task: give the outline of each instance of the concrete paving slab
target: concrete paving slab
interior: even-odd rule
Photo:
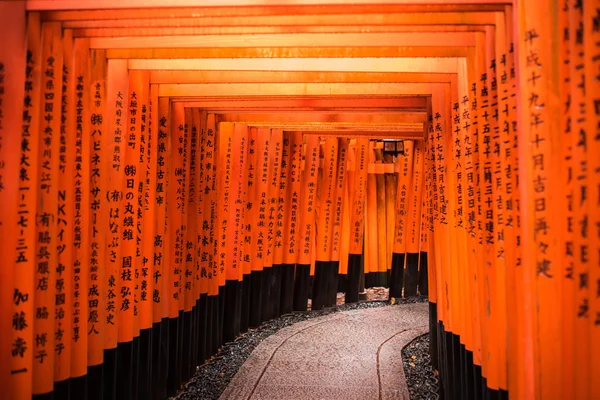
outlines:
[[[298,323],[280,330],[259,345],[240,369],[222,395],[220,399],[287,399],[362,399],[409,399],[404,376],[401,349],[414,338],[428,330],[428,304],[418,303],[376,308],[355,310],[333,314]]]

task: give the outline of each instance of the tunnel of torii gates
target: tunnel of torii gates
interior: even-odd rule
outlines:
[[[391,0],[387,3],[302,0],[249,1],[186,0],[35,0],[0,2],[0,398],[161,399],[173,394],[221,345],[262,322],[293,311],[333,306],[338,288],[349,302],[358,301],[363,286],[391,286],[391,297],[429,295],[432,359],[446,399],[600,399],[600,82],[600,0],[483,1]]]

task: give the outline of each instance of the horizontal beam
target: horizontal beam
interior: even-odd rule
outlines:
[[[458,58],[425,57],[403,58],[364,58],[360,59],[346,58],[324,58],[289,58],[275,59],[253,58],[237,59],[233,58],[211,59],[134,59],[128,61],[128,69],[160,70],[186,70],[201,71],[205,70],[220,71],[228,70],[243,71],[308,71],[331,72],[380,72],[399,73],[410,72],[433,73],[458,73]]]
[[[223,121],[245,123],[265,123],[274,122],[284,124],[292,123],[325,124],[374,124],[378,125],[399,124],[421,124],[427,120],[427,112],[403,112],[400,108],[395,112],[382,113],[362,112],[348,112],[344,113],[336,112],[287,112],[260,113],[250,112],[237,112],[217,113],[218,120]]]
[[[430,46],[445,46],[452,47],[475,46],[475,36],[469,32],[447,32],[443,33],[421,32],[405,32],[401,33],[358,33],[336,34],[268,34],[244,35],[221,35],[150,37],[141,36],[137,37],[107,38],[91,38],[88,45],[92,49],[170,49],[185,48],[189,49],[204,48],[234,48],[238,51],[244,48],[250,48],[261,47],[266,48],[273,47],[282,49],[301,47],[305,48],[340,47],[350,47],[354,48],[365,47],[415,46],[419,47]]]
[[[464,57],[468,55],[468,47],[440,46],[389,46],[387,47],[363,47],[359,48],[345,47],[335,47],[325,48],[309,47],[287,48],[272,47],[250,48],[164,48],[160,49],[148,48],[139,49],[135,48],[128,49],[124,48],[106,50],[107,58],[126,59],[162,59],[225,58],[349,58],[390,58],[439,57]]]
[[[240,16],[175,18],[163,15],[154,18],[140,19],[135,11],[124,11],[121,19],[98,20],[84,19],[63,22],[63,28],[143,28],[210,27],[222,27],[295,26],[359,26],[370,25],[383,26],[406,25],[495,25],[497,12],[459,12],[449,13],[445,12],[376,14],[371,13],[361,14],[350,14],[320,15],[316,13],[311,15]],[[124,15],[129,18],[123,19]]]
[[[76,10],[109,9],[148,8],[200,7],[212,7],[233,6],[237,7],[252,6],[264,6],[264,0],[170,0],[167,2],[163,0],[90,0],[83,1],[78,0],[27,0],[26,6],[28,10]],[[322,0],[274,0],[268,4],[274,6],[310,5],[317,6],[322,5]],[[387,0],[388,4],[408,5],[411,4],[445,4],[447,0]],[[453,0],[453,4],[507,4],[507,0]],[[327,4],[345,4],[348,0],[327,0]],[[361,0],[361,3],[368,4],[379,4],[382,0]]]
[[[355,72],[293,71],[213,71],[191,70],[158,70],[150,72],[150,82],[159,84],[172,83],[292,83],[304,82],[328,83],[359,83],[368,82],[399,83],[450,82],[451,74],[445,73],[401,72],[397,73],[391,72]]]
[[[322,33],[370,33],[383,32],[387,33],[408,32],[473,32],[484,31],[487,25],[471,25],[467,26],[459,25],[387,25],[383,26],[377,25],[357,25],[325,26],[255,26],[225,27],[221,26],[165,27],[129,27],[123,28],[119,27],[109,28],[71,28],[73,38],[92,37],[120,37],[153,36],[204,35],[265,34]]]
[[[126,8],[100,9],[87,8],[78,10],[43,9],[41,16],[42,20],[53,21],[98,20],[111,20],[132,18],[130,12],[135,12],[136,19],[168,18],[187,18],[253,16],[319,15],[340,14],[374,14],[438,12],[482,12],[503,11],[505,7],[501,4],[402,4],[333,4],[305,5],[299,4],[273,6],[257,5],[224,6],[204,7],[176,7],[173,2],[163,2],[160,7],[132,8],[128,2],[122,1],[121,4]],[[31,7],[32,2],[27,5]]]
[[[292,96],[327,95],[331,96],[340,95],[430,95],[436,87],[445,84],[401,83],[392,83],[388,84],[372,83],[329,84],[311,83],[267,84],[167,84],[159,85],[159,97],[186,97],[199,98],[205,96],[239,96],[243,97],[250,96],[256,97],[273,96]]]
[[[384,132],[389,133],[394,132],[423,134],[424,130],[424,124],[418,124],[373,125],[367,124],[358,125],[354,124],[330,123],[327,124],[317,123],[312,124],[308,123],[288,123],[266,122],[243,122],[250,127],[260,127],[276,129],[281,129],[289,131],[305,131],[326,132],[330,131],[343,132]]]
[[[375,111],[393,111],[397,109],[426,109],[428,105],[428,98],[424,96],[418,97],[394,97],[390,96],[385,98],[368,96],[354,97],[350,96],[338,97],[322,97],[306,96],[294,98],[286,97],[287,98],[251,99],[225,97],[210,99],[199,99],[191,101],[186,99],[176,99],[172,100],[183,102],[183,107],[196,107],[216,111],[220,109],[231,110],[241,110],[274,111],[283,109],[292,110],[314,110],[318,111],[329,110],[353,110],[360,111],[366,108]]]

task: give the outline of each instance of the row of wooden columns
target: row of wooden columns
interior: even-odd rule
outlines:
[[[59,23],[39,23],[38,14],[30,14],[27,26],[27,63],[24,86],[2,94],[23,98],[23,112],[4,114],[2,149],[7,163],[1,178],[8,189],[3,217],[19,229],[6,229],[16,241],[4,240],[2,254],[15,253],[2,268],[13,268],[13,279],[3,281],[5,297],[12,299],[2,314],[12,320],[12,337],[6,337],[10,358],[6,384],[13,398],[45,397],[100,398],[161,398],[174,394],[196,369],[224,343],[264,321],[295,310],[306,310],[309,296],[314,310],[335,305],[339,285],[346,294],[346,302],[358,301],[361,269],[377,283],[387,285],[387,272],[394,267],[396,297],[402,297],[405,252],[417,256],[417,262],[410,264],[410,295],[417,292],[418,256],[428,235],[421,235],[421,186],[423,142],[406,141],[404,154],[385,165],[375,141],[319,136],[226,122],[216,123],[215,114],[158,96],[147,71],[128,70],[126,60],[107,60],[102,51],[89,51],[85,42],[63,34]],[[13,82],[22,73],[18,59],[3,58],[3,82]],[[10,129],[23,125],[21,139]],[[362,255],[365,225],[367,232],[364,263]],[[421,272],[426,278],[426,263],[422,260]]]
[[[346,272],[346,300],[356,300],[360,270],[367,274],[367,285],[380,284],[387,269],[391,270],[390,290],[399,297],[403,264],[411,280],[421,264],[420,293],[427,276],[433,365],[440,373],[444,398],[591,399],[600,397],[600,345],[599,198],[597,152],[599,117],[598,0],[574,1],[527,0],[501,5],[461,5],[416,6],[405,12],[384,5],[373,33],[397,29],[376,48],[358,33],[338,48],[325,33],[321,49],[310,44],[310,35],[293,37],[293,45],[278,37],[280,47],[234,47],[202,48],[202,32],[217,28],[209,16],[201,28],[181,7],[164,26],[192,36],[171,41],[145,37],[139,29],[150,29],[152,18],[121,22],[117,13],[97,26],[91,16],[78,21],[76,11],[52,12],[42,25],[38,13],[29,13],[27,25],[16,4],[2,3],[1,30],[19,33],[1,47],[0,212],[1,352],[0,377],[15,399],[63,390],[66,379],[72,394],[88,388],[88,397],[117,394],[142,396],[150,377],[159,397],[175,390],[196,365],[244,329],[288,310],[304,308],[312,275],[312,308],[332,305],[339,280]],[[191,104],[201,97],[285,96],[279,101],[306,96],[367,96],[375,92],[380,95],[427,96],[428,119],[422,140],[409,141],[392,174],[364,134],[353,141],[329,137],[321,143],[316,135],[221,121],[210,109]],[[179,69],[210,68],[210,57],[233,58],[242,70],[271,63],[273,69],[302,67],[290,54],[310,59],[317,71],[342,69],[349,56],[360,71],[402,67],[406,73],[356,74],[320,74],[314,82],[301,73],[230,76],[243,82],[224,85],[220,74],[188,75],[150,70],[174,62]],[[306,31],[333,28],[352,34],[350,25],[364,16],[318,14],[323,26],[304,27]],[[248,17],[262,30],[277,17],[250,13],[251,8],[230,11],[232,31]],[[419,31],[423,44],[404,32]],[[313,60],[327,56],[331,66]],[[314,15],[296,15],[298,23]],[[408,57],[402,63],[384,57]],[[282,163],[287,145],[290,163]],[[398,38],[416,43],[389,43]],[[375,63],[362,58],[383,57]]]

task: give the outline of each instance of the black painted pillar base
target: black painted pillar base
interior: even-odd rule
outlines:
[[[235,337],[239,336],[241,331],[242,306],[243,296],[243,282],[240,280],[237,281],[236,296],[236,305],[235,312],[234,327],[234,331]]]
[[[406,258],[405,283],[404,297],[407,298],[416,296],[417,292],[418,279],[418,275],[419,253],[407,253]]]
[[[273,271],[272,267],[264,267],[262,273],[262,286],[261,311],[261,322],[262,322],[272,319],[270,303],[272,300],[271,282],[272,280]]]
[[[239,320],[240,316],[238,313],[238,308],[239,280],[227,280],[224,289],[224,307],[223,334],[223,338],[224,342],[232,342],[238,335],[239,331],[236,333],[236,320]]]
[[[133,369],[134,348],[133,341],[118,343],[117,348],[117,372],[116,377],[117,399],[131,399],[133,396],[133,382],[134,378]]]
[[[56,382],[55,380],[54,385],[54,389],[52,393],[53,398],[56,399],[61,399],[70,400],[70,379],[64,379],[66,380]]]
[[[241,283],[241,288],[242,292],[241,299],[241,308],[240,329],[240,333],[244,333],[247,332],[249,327],[250,309],[251,301],[250,303],[251,287],[251,278],[250,274],[245,274]]]
[[[88,400],[88,374],[78,377],[74,377],[70,379],[70,399],[77,399]]]
[[[104,397],[104,365],[106,363],[106,359],[104,359],[104,364],[94,365],[96,366],[88,366],[87,381],[87,400],[102,400]]]
[[[262,313],[262,303],[263,271],[257,271],[252,271],[250,275],[250,295],[249,322],[249,326],[253,328],[260,326],[262,319],[261,317]]]
[[[330,261],[329,266],[328,292],[328,299],[327,306],[329,307],[336,306],[337,302],[338,277],[339,275],[339,261]]]
[[[309,290],[310,266],[309,264],[304,265],[302,264],[297,264],[295,270],[295,276],[293,296],[293,311],[306,311],[308,302]]]
[[[225,286],[219,286],[218,297],[218,303],[217,318],[218,322],[217,327],[217,341],[218,345],[217,350],[223,346],[224,342],[224,322],[225,314],[224,316],[225,308]]]
[[[281,315],[287,314],[293,312],[294,286],[294,282],[295,264],[281,264],[281,278],[280,280],[281,284],[280,311]]]
[[[179,345],[179,332],[182,328],[180,327],[179,318],[169,318],[169,336],[168,334],[169,345],[168,354],[169,354],[167,374],[167,396],[171,396],[175,394],[179,388],[180,384],[180,378],[177,373],[179,364],[180,362],[178,349]]]
[[[208,357],[207,334],[207,324],[208,310],[207,301],[208,295],[204,293],[200,295],[198,303],[198,347],[197,364],[200,365],[204,364],[204,363]]]
[[[152,348],[152,328],[140,330],[139,343],[139,349],[138,358],[139,362],[138,377],[138,399],[147,399],[151,398],[152,388],[151,373],[152,375],[152,361],[153,357]]]
[[[117,348],[104,350],[104,372],[103,376],[104,400],[112,400],[117,398]]]
[[[428,296],[428,254],[425,252],[420,252],[420,257],[418,289],[420,295],[424,296]]]
[[[152,397],[153,400],[159,400],[166,397],[166,381],[169,353],[169,334],[169,318],[163,318],[160,322],[156,322],[153,324],[151,341],[152,341],[152,369],[151,367]]]
[[[315,271],[313,288],[312,303],[312,310],[320,310],[326,306],[328,297],[328,282],[330,274],[329,271],[329,261],[316,261],[315,266]]]
[[[437,360],[432,359],[432,365],[438,364],[438,370],[440,374],[440,383],[441,397],[445,399],[486,400],[508,400],[509,395],[506,390],[489,388],[487,384],[487,380],[482,374],[482,367],[474,364],[472,351],[468,350],[464,344],[460,343],[460,337],[450,332],[445,330],[443,322],[437,322]],[[433,304],[430,302],[430,311]],[[430,324],[433,321],[430,315]]]
[[[401,298],[403,295],[402,291],[404,284],[404,272],[405,254],[393,253],[392,256],[392,261],[390,283],[389,298]]]
[[[346,293],[347,291],[347,281],[348,277],[346,272],[346,274],[340,274],[342,273],[338,274],[338,282],[337,291],[339,292]]]
[[[281,315],[280,305],[281,291],[281,265],[273,265],[272,269],[271,280],[271,289],[270,312],[270,319],[277,318]]]
[[[346,290],[345,303],[355,303],[359,301],[360,283],[360,272],[362,265],[361,258],[362,260],[362,254],[349,254],[348,261],[348,266],[347,279]]]
[[[186,382],[190,379],[191,363],[192,365],[191,358],[193,349],[192,346],[191,329],[192,331],[192,310],[188,311],[183,311],[183,328],[181,346],[182,349],[181,354],[181,362],[179,363],[181,370],[181,383]]]

